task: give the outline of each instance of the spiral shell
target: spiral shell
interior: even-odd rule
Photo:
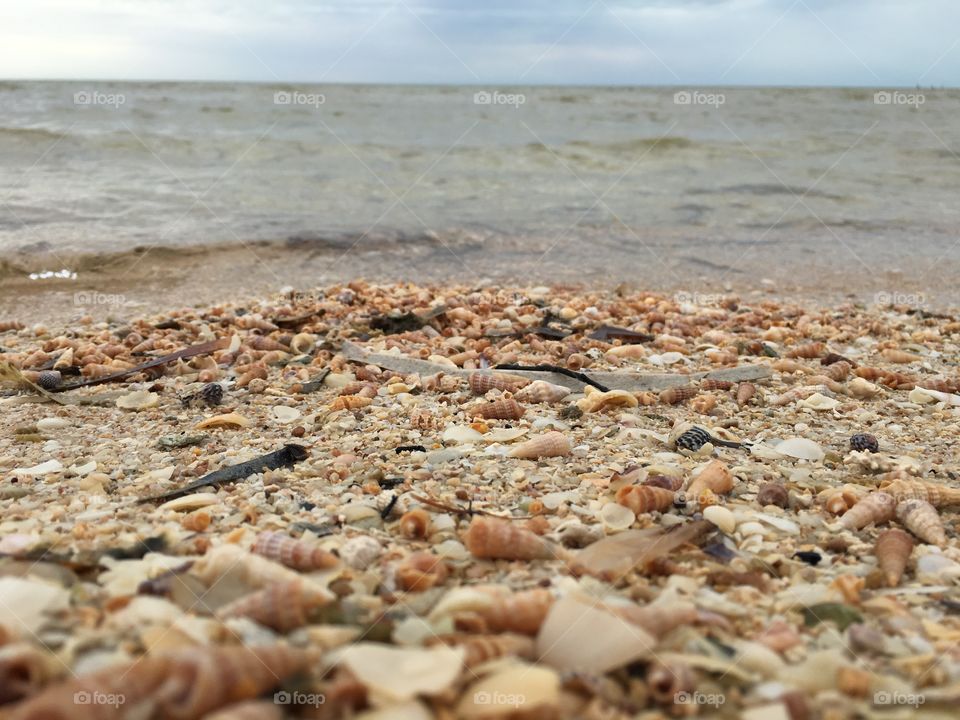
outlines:
[[[732,381],[706,378],[700,382],[700,388],[707,391],[716,390],[729,391],[736,385]]]
[[[825,509],[829,512],[835,515],[843,514],[861,500],[867,493],[867,489],[859,485],[847,484],[839,488],[835,487],[827,489],[818,494],[818,502],[824,505]]]
[[[472,407],[472,416],[488,419],[519,420],[524,414],[525,410],[516,400],[509,398],[480,404]]]
[[[909,534],[898,528],[891,528],[885,530],[878,535],[874,547],[874,552],[880,569],[884,574],[888,587],[897,587],[904,572],[915,543]]]
[[[558,402],[569,395],[571,392],[568,388],[544,381],[535,381],[515,393],[515,398],[521,402],[540,403],[546,403],[550,404]]]
[[[820,342],[815,342],[795,347],[784,353],[784,357],[791,359],[803,358],[804,359],[812,359],[821,357],[826,349],[824,343]]]
[[[535,642],[531,637],[513,633],[506,633],[495,635],[474,635],[458,633],[454,634],[437,636],[426,641],[428,646],[444,645],[451,647],[464,647],[464,664],[468,669],[496,659],[513,656],[529,660],[535,659]]]
[[[827,377],[836,382],[840,382],[846,380],[852,370],[852,366],[847,361],[840,361],[840,362],[829,364],[824,371],[824,373]]]
[[[468,378],[468,384],[472,392],[477,395],[483,395],[492,389],[495,389],[506,392],[512,392],[527,385],[530,381],[525,378],[517,376],[502,374],[496,374],[484,372],[477,372],[471,374]]]
[[[660,488],[669,490],[673,492],[679,491],[683,487],[684,479],[682,475],[665,475],[656,473],[648,476],[641,484],[645,486]]]
[[[727,494],[733,489],[734,478],[727,465],[719,460],[713,460],[701,469],[699,474],[688,484],[687,494],[692,497],[699,495],[703,490],[708,489],[717,494]]]
[[[893,497],[885,492],[873,492],[861,500],[842,516],[841,523],[844,528],[852,530],[858,530],[871,524],[880,524],[893,519],[897,502]]]
[[[783,508],[787,508],[789,504],[789,494],[785,487],[779,483],[766,483],[759,488],[757,499],[758,504],[762,506],[773,505]]]
[[[17,321],[11,320],[5,321],[0,321],[0,333],[4,332],[13,331],[17,331],[21,330],[25,328],[24,324]]]
[[[695,412],[702,414],[709,414],[716,406],[718,401],[715,395],[708,393],[699,395],[690,401],[689,406]]]
[[[697,679],[695,674],[689,666],[684,663],[672,661],[667,663],[658,661],[650,664],[647,670],[646,679],[647,687],[651,697],[657,702],[663,704],[675,704],[678,697],[693,692],[697,687]]]
[[[212,519],[211,513],[205,509],[200,509],[184,515],[181,521],[181,526],[193,532],[204,532],[209,526]]]
[[[473,520],[465,535],[465,546],[474,557],[490,559],[526,560],[550,558],[556,556],[556,551],[551,544],[534,533],[507,521],[478,515]]]
[[[236,387],[245,387],[249,386],[251,382],[257,379],[266,380],[268,376],[268,373],[265,367],[257,365],[253,365],[239,376],[236,382]]]
[[[638,515],[655,511],[664,511],[672,507],[675,499],[675,492],[663,488],[641,485],[633,485],[621,488],[616,494],[615,498],[617,503],[628,508]]]
[[[0,646],[0,704],[11,702],[34,694],[51,681],[63,675],[66,667],[51,654],[27,642],[15,642]]]
[[[237,579],[237,581],[251,588],[262,588],[270,585],[303,580],[299,574],[278,563],[256,554],[249,553],[234,544],[225,544],[213,548],[192,564],[190,572],[208,586],[212,586],[228,574]]]
[[[670,405],[677,404],[684,402],[695,397],[699,392],[698,388],[691,386],[679,386],[666,389],[659,394],[659,398],[662,403]]]
[[[217,615],[222,618],[237,617],[247,617],[265,626],[284,633],[302,626],[308,623],[313,612],[332,601],[335,597],[327,591],[303,580],[296,580],[272,585],[240,598],[219,609]]]
[[[443,583],[450,574],[444,559],[429,552],[415,552],[400,562],[396,569],[395,576],[398,587],[402,590],[410,592],[420,592]]]
[[[317,336],[310,333],[298,333],[290,340],[290,349],[297,354],[310,354],[316,345]]]
[[[613,390],[606,392],[602,392],[588,385],[584,390],[584,397],[576,402],[576,406],[582,411],[587,413],[600,412],[610,409],[624,407],[630,408],[638,406],[638,400],[634,395],[624,390]]]
[[[919,387],[945,393],[956,394],[960,389],[960,382],[952,378],[932,378],[920,380],[916,383]]]
[[[551,457],[566,456],[571,453],[571,446],[567,437],[559,431],[553,431],[534,437],[516,446],[509,452],[508,457],[523,459],[537,459],[543,457]]]
[[[540,588],[503,595],[492,588],[476,588],[482,592],[488,592],[492,597],[491,602],[472,611],[480,621],[479,632],[498,633],[505,632],[535,635],[539,630],[555,599],[552,593],[548,590]],[[470,624],[466,618],[455,617],[455,624],[459,629],[461,621]]]
[[[244,315],[235,319],[235,323],[240,329],[256,330],[260,330],[264,332],[272,332],[278,330],[279,327],[257,315]]]
[[[662,637],[674,629],[683,625],[691,625],[697,621],[699,614],[697,609],[693,604],[684,602],[673,602],[669,604],[660,604],[640,606],[636,605],[609,605],[608,609],[629,622],[642,628],[656,637]]]
[[[889,362],[901,364],[906,364],[922,360],[922,357],[919,355],[892,348],[887,348],[880,353],[882,357]]]
[[[917,499],[911,499],[899,503],[896,508],[897,519],[915,536],[924,542],[941,547],[945,546],[947,539],[942,520],[936,509],[928,501]]]
[[[118,368],[111,365],[98,364],[94,363],[89,363],[91,364],[84,365],[81,371],[81,375],[87,379],[97,379],[109,376],[118,372]]]
[[[366,407],[373,403],[373,399],[359,395],[343,395],[338,397],[328,406],[330,411],[349,410],[354,410]]]
[[[423,539],[428,536],[430,528],[430,516],[428,512],[422,508],[417,507],[408,511],[401,517],[399,524],[400,531],[403,536],[409,539]]]
[[[255,554],[266,558],[298,571],[308,572],[332,568],[338,564],[339,560],[334,554],[310,542],[291,538],[281,533],[267,531],[259,534],[251,550]]]
[[[197,647],[144,657],[132,663],[114,666],[54,685],[16,707],[9,716],[15,720],[101,720],[118,716],[113,705],[77,704],[74,696],[99,694],[124,697],[124,707],[152,706],[157,717],[185,720],[198,720],[215,710],[243,700],[254,699],[274,689],[287,679],[306,671],[315,659],[309,652],[284,646],[277,645],[253,647],[236,646],[217,648]]]

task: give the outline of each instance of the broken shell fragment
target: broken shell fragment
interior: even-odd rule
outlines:
[[[543,457],[553,457],[570,455],[571,449],[570,442],[564,434],[558,431],[553,431],[530,439],[514,448],[508,453],[509,457],[525,459],[535,459]]]

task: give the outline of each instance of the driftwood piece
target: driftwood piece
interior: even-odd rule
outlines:
[[[732,382],[764,380],[772,375],[769,366],[762,364],[752,364],[706,372],[690,373],[640,373],[623,371],[590,372],[589,376],[597,382],[610,388],[632,392],[649,390],[654,391],[685,385],[705,379],[727,380]],[[385,369],[406,374],[432,375],[441,372],[450,375],[466,377],[475,372],[428,361],[387,353],[372,353],[352,342],[346,340],[341,347],[341,354],[350,361],[372,364]],[[546,381],[569,388],[576,393],[582,391],[586,384],[581,381],[555,372],[526,371],[510,370],[510,374]]]

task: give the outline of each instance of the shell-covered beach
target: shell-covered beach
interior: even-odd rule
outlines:
[[[750,718],[953,717],[960,694],[960,550],[957,539],[960,317],[911,305],[795,304],[763,294],[679,297],[630,289],[382,284],[359,280],[322,288],[301,288],[258,299],[149,313],[135,319],[78,317],[63,327],[24,315],[0,317],[0,718],[518,718],[741,717]]]

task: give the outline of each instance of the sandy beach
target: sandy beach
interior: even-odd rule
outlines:
[[[93,718],[147,707],[157,717],[206,718],[360,717],[735,717],[758,718],[952,716],[959,672],[957,607],[959,482],[954,469],[960,381],[954,364],[960,319],[917,306],[783,300],[762,286],[752,293],[689,297],[624,286],[385,284],[356,280],[222,302],[131,287],[132,296],[154,299],[109,318],[18,310],[0,325],[4,430],[0,442],[0,698],[5,718]],[[201,282],[204,256],[178,266]],[[208,291],[256,282],[236,274]]]

